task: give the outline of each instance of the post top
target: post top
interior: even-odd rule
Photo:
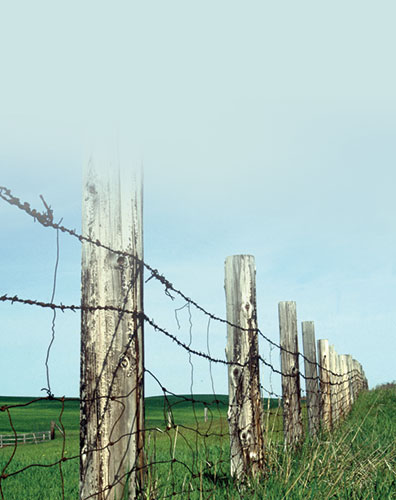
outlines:
[[[254,260],[254,255],[248,254],[234,254],[236,255],[227,256],[225,260],[237,258],[253,258]]]

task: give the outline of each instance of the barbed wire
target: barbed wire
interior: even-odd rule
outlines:
[[[301,377],[307,380],[319,381],[319,376],[307,377],[298,370],[294,373],[285,373],[273,366],[271,356],[275,348],[301,357],[334,378],[328,381],[328,388],[342,388],[338,397],[338,412],[343,413],[342,407],[350,401],[350,385],[362,376],[357,369],[353,369],[342,375],[306,358],[303,354],[289,351],[263,334],[259,329],[243,328],[213,314],[173,286],[170,281],[147,263],[128,252],[115,250],[97,240],[93,240],[61,225],[62,220],[54,222],[53,210],[40,195],[46,211],[41,212],[31,208],[29,204],[14,197],[9,189],[0,186],[0,197],[28,214],[44,226],[54,228],[57,234],[57,255],[51,300],[47,302],[5,294],[0,297],[0,302],[16,303],[49,309],[53,311],[52,334],[46,357],[47,397],[36,398],[27,403],[7,404],[0,407],[0,412],[6,413],[15,439],[14,447],[0,474],[0,499],[5,500],[2,482],[34,467],[43,468],[58,467],[62,499],[66,498],[63,465],[71,460],[90,460],[94,453],[108,451],[110,459],[113,447],[123,439],[129,440],[140,432],[156,436],[160,433],[168,439],[169,449],[168,458],[157,456],[156,444],[152,451],[147,444],[147,453],[153,451],[152,458],[146,461],[143,467],[134,462],[125,472],[120,472],[121,462],[113,480],[84,499],[92,498],[100,494],[107,494],[119,483],[126,483],[131,474],[140,472],[147,474],[150,469],[168,467],[168,472],[152,486],[151,494],[165,498],[186,494],[185,481],[181,486],[175,479],[177,466],[185,469],[189,477],[187,488],[198,488],[201,493],[213,493],[217,480],[230,481],[229,471],[230,459],[229,446],[231,439],[228,428],[226,410],[233,406],[233,402],[226,402],[218,397],[212,372],[212,363],[228,366],[238,366],[243,369],[254,363],[264,365],[270,372],[283,377]],[[58,398],[52,393],[48,365],[51,348],[55,338],[56,311],[67,312],[93,312],[100,311],[117,313],[119,322],[124,315],[130,315],[140,324],[150,325],[155,331],[165,336],[188,353],[190,368],[190,395],[180,395],[165,387],[153,370],[144,367],[144,371],[158,386],[163,396],[163,421],[157,426],[149,424],[150,416],[142,429],[123,433],[103,444],[97,440],[85,450],[72,456],[65,456],[66,430],[62,422],[66,398]],[[130,258],[151,273],[146,282],[154,278],[164,286],[166,295],[174,301],[176,294],[186,302],[174,311],[177,329],[181,329],[178,313],[185,308],[188,312],[188,342],[184,342],[175,334],[162,327],[142,311],[127,309],[127,296],[138,275],[131,279],[122,306],[81,304],[81,305],[54,303],[59,257],[59,232],[67,233],[82,242],[93,244],[117,255]],[[63,433],[63,441],[58,459],[49,464],[33,463],[8,472],[17,450],[17,432],[12,420],[11,410],[38,404],[45,400],[62,403],[58,419]],[[248,360],[244,363],[213,357],[210,350],[210,325],[213,320],[240,331],[255,332],[270,345],[270,360],[268,361],[258,353],[254,354],[251,344]],[[283,435],[283,407],[282,396],[274,392],[270,377],[270,389],[259,383],[259,391],[267,394],[267,408],[261,417],[267,421],[266,432],[271,423],[273,434]],[[213,395],[213,401],[203,401],[194,395],[194,367],[192,355],[208,361],[210,383]],[[208,318],[206,330],[206,353],[193,348],[193,336],[192,305]],[[109,403],[118,404],[125,411],[125,401],[132,393],[120,394],[110,393],[102,395],[95,389],[89,398],[80,397],[80,405],[105,399],[105,404],[99,418],[103,417]],[[178,421],[178,408],[187,405],[192,409],[193,423]],[[177,455],[176,444],[179,437],[191,454],[189,462]],[[214,464],[211,452],[214,440],[220,451]],[[204,408],[208,414],[204,424],[197,412],[196,408]],[[202,485],[204,476],[212,481],[213,487]],[[244,405],[249,399],[248,394],[243,394],[240,404]],[[310,409],[320,412],[322,407],[310,405]],[[274,412],[270,406],[278,399]],[[118,321],[114,329],[114,338],[118,329]],[[306,426],[308,417],[304,414],[303,419]],[[125,353],[130,346],[129,342],[124,348]],[[113,381],[118,368],[114,368]],[[109,434],[112,435],[116,423]],[[99,372],[97,383],[101,376]],[[214,468],[217,472],[213,475]]]
[[[0,297],[0,302],[18,303],[52,309],[54,310],[58,309],[64,312],[69,310],[73,312],[82,311],[87,311],[91,312],[98,311],[112,311],[120,313],[130,314],[135,318],[146,322],[156,331],[160,332],[166,336],[189,353],[205,359],[211,362],[231,366],[236,366],[245,367],[251,362],[254,356],[250,356],[244,364],[237,361],[229,361],[219,358],[215,358],[206,353],[192,348],[187,344],[182,341],[175,335],[169,332],[164,328],[159,326],[154,320],[148,317],[145,313],[126,309],[115,306],[107,305],[97,305],[93,306],[85,305],[73,305],[57,304],[49,302],[45,302],[32,299],[22,299],[15,295],[13,296],[4,295]],[[312,377],[306,376],[301,372],[289,373],[285,373],[275,367],[260,355],[256,355],[258,359],[275,373],[287,377],[293,378],[300,376],[306,380],[318,380],[318,376]],[[340,375],[322,366],[323,371],[337,377]],[[344,382],[337,382],[329,381],[329,385],[340,385]],[[345,374],[348,375],[359,372],[355,368]],[[320,368],[319,362],[315,364]]]
[[[53,221],[53,212],[44,201],[46,211],[42,213],[35,209],[31,209],[29,202],[23,202],[17,197],[12,195],[11,190],[3,186],[0,186],[0,198],[22,210],[45,227],[50,227],[70,235],[76,238],[81,242],[85,242],[104,249],[119,256],[131,258],[150,272],[150,276],[145,283],[154,278],[164,285],[165,289],[165,294],[173,300],[175,298],[171,295],[170,291],[178,295],[189,304],[193,306],[211,319],[242,331],[249,332],[253,330],[249,328],[245,328],[235,324],[210,312],[191,298],[186,295],[180,290],[174,287],[170,281],[156,269],[151,266],[131,252],[113,249],[109,246],[102,243],[98,239],[94,240],[88,237],[78,233],[75,229],[70,229],[60,224]],[[287,349],[271,339],[267,336],[259,329],[253,329],[255,331],[268,343],[282,351],[292,355],[296,354],[310,364],[316,365],[330,374],[335,376],[338,374],[310,359],[300,352],[296,353]]]

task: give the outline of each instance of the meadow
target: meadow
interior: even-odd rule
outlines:
[[[285,450],[282,443],[281,420],[281,408],[277,408],[277,400],[264,401],[265,442],[268,472],[260,481],[251,479],[242,483],[234,482],[229,474],[229,450],[226,396],[217,396],[217,403],[212,396],[194,396],[195,405],[181,397],[155,397],[146,399],[146,451],[148,463],[146,489],[142,498],[215,499],[321,499],[383,500],[396,499],[396,384],[390,384],[374,390],[362,392],[349,415],[331,434],[322,434],[315,440],[308,439],[296,450]],[[67,398],[62,412],[62,402],[45,400],[26,406],[12,408],[10,412],[13,426],[18,433],[47,430],[52,419],[65,428],[65,440],[57,429],[55,440],[43,444],[19,445],[4,473],[9,475],[0,482],[4,500],[57,500],[62,498],[62,487],[67,500],[78,499],[79,464],[78,459],[79,447],[79,401]],[[0,415],[0,434],[12,434],[8,413],[3,411]],[[0,472],[5,468],[13,452],[13,447],[0,448]],[[27,403],[31,398],[0,398],[0,406]],[[207,422],[204,417],[204,407],[208,407]],[[57,463],[63,455],[66,461]]]

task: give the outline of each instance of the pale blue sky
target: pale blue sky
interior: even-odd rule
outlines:
[[[395,379],[394,356],[396,350],[395,179],[396,72],[394,60],[396,4],[392,1],[243,1],[165,1],[138,2],[15,2],[2,6],[0,14],[0,179],[19,196],[40,207],[42,193],[66,226],[80,228],[81,170],[90,136],[105,125],[126,137],[145,168],[145,258],[173,283],[210,310],[224,317],[223,265],[226,255],[248,253],[256,256],[259,327],[274,340],[278,340],[277,305],[280,300],[296,300],[299,321],[315,320],[317,338],[328,338],[339,353],[350,353],[362,363],[371,386]],[[1,259],[0,292],[49,301],[55,257],[55,232],[40,227],[16,209],[0,203]],[[50,334],[51,313],[26,307],[1,305],[2,364],[0,394],[36,395],[45,384],[44,357]],[[58,315],[57,335],[51,359],[52,388],[57,395],[78,393],[79,361],[79,314]],[[147,363],[170,391],[187,392],[191,381],[187,356],[166,340],[160,340],[147,331]],[[79,303],[80,244],[62,236],[57,301]],[[175,332],[174,305],[149,282],[146,297],[146,313]],[[214,356],[224,357],[225,329],[211,324],[210,345]],[[193,345],[206,350],[206,322],[194,315]],[[208,391],[207,364],[195,362],[194,391]],[[226,392],[225,369],[215,371],[216,391]],[[179,335],[188,340],[188,319],[183,309]],[[269,374],[263,371],[264,386],[269,387]],[[149,381],[148,394],[159,392]],[[279,391],[278,377],[273,377],[273,387]],[[280,353],[273,352],[275,365]]]

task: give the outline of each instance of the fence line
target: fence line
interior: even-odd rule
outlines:
[[[34,443],[37,444],[37,443],[51,440],[51,431],[40,431],[36,432],[17,434],[16,436],[12,435],[0,435],[0,448],[7,446],[14,446],[16,442],[22,444]]]
[[[132,321],[131,331],[136,332],[143,324],[170,339],[188,354],[192,371],[195,357],[209,361],[213,400],[210,404],[194,396],[192,374],[190,395],[181,396],[165,388],[153,371],[143,366],[141,374],[127,390],[112,382],[110,391],[98,390],[98,379],[94,377],[94,391],[81,394],[81,408],[95,407],[99,411],[98,418],[101,422],[108,408],[119,408],[121,416],[125,413],[128,402],[146,376],[151,377],[158,385],[159,392],[163,394],[164,418],[161,427],[144,422],[136,426],[141,414],[139,404],[129,411],[130,425],[117,435],[113,434],[119,418],[109,424],[109,440],[99,440],[100,426],[93,437],[83,445],[78,455],[66,457],[64,452],[67,433],[61,423],[65,399],[53,397],[48,377],[48,397],[35,399],[27,404],[4,405],[0,410],[8,414],[14,447],[12,456],[4,465],[0,475],[0,496],[4,499],[4,483],[28,468],[59,466],[62,494],[64,499],[63,463],[74,459],[86,464],[95,455],[114,461],[116,446],[121,444],[130,456],[131,449],[135,456],[122,471],[122,458],[111,464],[114,472],[103,481],[95,483],[83,476],[80,498],[113,498],[113,492],[129,492],[129,498],[145,497],[148,485],[151,494],[166,498],[198,488],[204,492],[203,477],[212,477],[212,488],[217,488],[213,476],[213,445],[220,446],[215,465],[217,478],[234,476],[241,480],[250,473],[258,475],[266,470],[266,446],[270,435],[287,445],[298,446],[307,430],[313,437],[323,430],[332,430],[349,412],[360,392],[369,387],[362,366],[349,355],[337,355],[325,339],[319,339],[317,356],[313,322],[302,322],[304,353],[298,350],[296,307],[294,302],[279,303],[280,341],[275,343],[257,328],[254,280],[254,259],[250,256],[233,256],[226,260],[234,269],[238,262],[249,262],[250,274],[244,274],[248,292],[237,291],[238,299],[233,295],[236,285],[228,285],[227,319],[217,317],[172,285],[169,280],[131,251],[116,249],[94,237],[83,235],[54,222],[52,210],[45,203],[46,211],[41,213],[12,195],[9,189],[0,186],[0,198],[26,212],[43,225],[77,238],[86,245],[117,257],[118,271],[122,277],[126,267],[142,266],[151,273],[146,282],[154,279],[162,284],[166,296],[174,301],[176,295],[184,300],[190,315],[190,339],[189,344],[147,316],[143,310],[126,304],[131,289],[128,285],[120,296],[121,302],[116,305],[106,302],[83,300],[81,305],[67,305],[3,295],[0,301],[64,311],[79,311],[83,314],[110,314]],[[59,418],[63,434],[63,448],[58,460],[50,464],[34,464],[9,472],[19,440],[13,424],[11,410],[35,404],[43,400],[63,402]],[[208,339],[210,322],[219,322],[233,332],[228,345],[226,359],[213,357],[207,343],[207,353],[192,348],[191,306],[208,318]],[[230,375],[228,413],[228,423],[225,417],[225,403],[217,397],[211,369],[212,363],[227,366]],[[107,376],[114,382],[121,368],[128,373],[134,369],[124,347]],[[272,350],[277,349],[281,360],[280,371],[259,353],[258,337]],[[260,370],[265,379],[266,370],[282,377],[282,396],[260,381]],[[192,408],[192,424],[178,421],[178,409],[181,404]],[[192,458],[188,461],[177,456],[177,444],[182,439]],[[167,437],[170,456],[160,455],[157,441]],[[301,398],[300,379],[306,380],[306,401]],[[112,326],[111,339],[115,339],[118,332],[118,319]],[[187,474],[181,485],[176,472],[181,468]],[[110,360],[107,353],[98,368],[104,370]],[[299,359],[304,360],[304,373],[300,372]],[[307,404],[307,417],[303,417],[301,408]],[[133,284],[137,277],[133,275],[126,281]],[[87,432],[82,425],[81,430],[83,440]],[[265,403],[263,392],[269,396]],[[142,435],[148,436],[145,444]]]

